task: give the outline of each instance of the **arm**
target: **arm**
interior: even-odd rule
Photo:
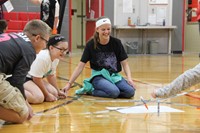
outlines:
[[[32,78],[34,83],[38,86],[43,93],[45,97],[48,96],[49,93],[48,92],[45,87],[44,82],[43,84],[43,79],[42,78],[34,77]]]
[[[27,108],[28,106],[29,114],[27,120],[30,120],[33,116],[33,110],[31,106],[27,100],[26,99]]]
[[[41,78],[33,77],[33,81],[40,89],[44,95],[45,99],[45,101],[53,101],[57,100],[57,98],[48,92],[48,91],[45,87],[44,82],[43,84],[43,79]]]
[[[129,67],[127,59],[126,59],[122,61],[121,60],[121,64],[124,70],[125,74],[127,78],[128,83],[132,86],[134,87],[134,85],[131,75],[130,67]]]
[[[67,97],[65,95],[62,91],[61,92],[57,85],[57,81],[56,76],[55,74],[51,75],[48,75],[47,78],[48,82],[57,89],[58,95],[58,97],[62,99]]]
[[[54,20],[54,26],[53,24],[52,34],[57,34],[57,27],[59,23],[59,17],[55,17]]]
[[[193,68],[186,71],[182,74],[179,76],[169,84],[163,87],[153,91],[152,96],[152,97],[156,98],[157,97],[161,97],[163,98],[171,96],[176,94],[200,82],[200,64],[199,64]]]
[[[47,78],[48,82],[58,90],[57,81],[56,77],[53,73],[53,75],[48,75]]]
[[[76,80],[83,70],[85,66],[85,63],[81,62],[80,61],[77,67],[76,67],[71,77],[70,78],[69,82],[67,84],[63,89],[64,92],[66,93],[70,88],[74,81]]]
[[[57,34],[57,28],[59,24],[59,18],[60,6],[58,2],[58,0],[55,5],[55,10],[54,23],[52,31],[52,34]]]

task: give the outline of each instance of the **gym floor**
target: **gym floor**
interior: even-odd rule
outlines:
[[[17,132],[40,133],[44,132],[51,133],[94,133],[98,132],[105,133],[134,133],[132,132],[143,133],[199,133],[200,129],[200,103],[200,92],[192,92],[187,95],[176,96],[160,100],[160,109],[164,106],[168,107],[172,109],[176,109],[183,112],[165,112],[166,110],[158,112],[143,111],[145,107],[140,99],[140,95],[145,99],[149,108],[158,106],[157,101],[150,96],[153,89],[161,87],[169,83],[183,72],[193,67],[199,63],[199,59],[198,54],[168,55],[158,54],[156,55],[129,55],[129,59],[128,59],[132,74],[132,77],[135,82],[136,90],[135,96],[131,99],[112,99],[96,97],[85,95],[79,96],[75,95],[75,90],[81,87],[84,79],[90,76],[91,69],[88,63],[84,70],[73,85],[66,99],[55,101],[57,102],[45,102],[41,104],[32,105],[35,115],[30,121],[25,122],[22,124],[10,124],[0,120],[0,132],[4,133]],[[77,53],[66,57],[62,62],[61,60],[57,72],[58,84],[60,88],[64,87],[69,78],[79,61],[82,53]],[[121,108],[109,110],[105,107],[124,107],[131,110],[134,106],[138,110],[144,108],[138,113],[131,112],[127,113],[120,113]],[[192,91],[200,88],[199,84],[194,86],[183,91],[185,92]],[[123,70],[120,74],[124,75]]]

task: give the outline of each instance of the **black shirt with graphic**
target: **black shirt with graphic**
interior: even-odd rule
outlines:
[[[23,85],[24,84],[26,76],[29,70],[32,63],[35,59],[36,57],[36,53],[30,41],[27,36],[23,33],[16,33],[18,34],[10,33],[11,34],[3,33],[5,34],[0,34],[0,73],[4,73],[7,75],[13,74],[11,75],[13,76],[7,79],[6,79],[12,86],[16,87],[20,90],[25,98]]]
[[[56,1],[54,0],[42,0],[42,1],[40,8],[41,8],[40,12],[41,10],[40,15],[40,19],[49,25],[49,27],[51,27],[53,29],[55,14],[55,9]]]
[[[94,40],[92,39],[87,43],[82,56],[81,59],[82,62],[87,63],[87,61],[90,61],[90,65],[92,69],[97,70],[102,70],[103,68],[107,69],[110,73],[116,73],[121,71],[122,70],[120,62],[128,58],[128,57],[120,40],[111,36],[109,41],[107,45],[97,44],[96,50],[94,47]]]

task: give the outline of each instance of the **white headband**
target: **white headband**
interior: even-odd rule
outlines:
[[[104,24],[111,24],[111,23],[110,19],[106,18],[102,18],[104,19],[101,19],[96,22],[96,28]]]

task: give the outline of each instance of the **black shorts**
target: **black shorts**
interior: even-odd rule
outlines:
[[[27,77],[26,76],[25,82],[32,80],[34,79]]]

